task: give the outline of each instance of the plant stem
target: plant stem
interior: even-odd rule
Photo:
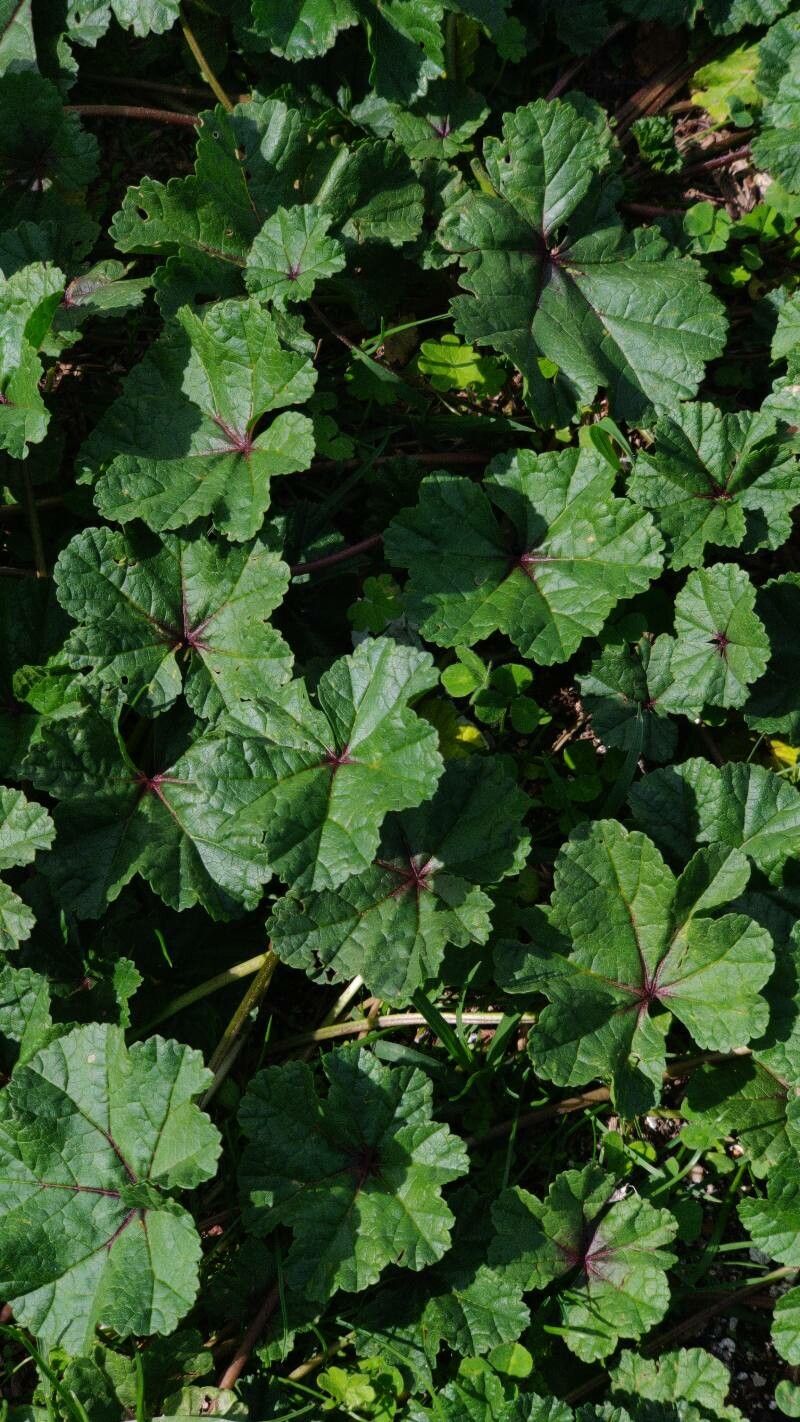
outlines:
[[[172,1016],[205,997],[243,978],[259,972],[268,957],[268,953],[263,953],[234,966],[175,997],[160,1011],[139,1029],[136,1035],[144,1035]]]
[[[36,575],[38,579],[47,579],[48,572],[42,533],[36,503],[34,498],[32,481],[27,465],[23,464],[22,468],[25,500],[34,552]]]
[[[119,118],[132,119],[184,127],[196,127],[199,123],[198,116],[165,109],[140,106],[84,103],[64,106],[64,111],[75,113],[84,117]]]
[[[268,1048],[268,1054],[277,1053],[310,1043],[322,1042],[361,1033],[368,1030],[388,1030],[412,1027],[424,1027],[429,1024],[422,1013],[408,1012],[365,1017],[355,1021],[325,1024],[313,1030],[287,1039]],[[440,1014],[447,1024],[456,1025],[495,1027],[508,1015],[502,1012],[484,1012],[476,1011],[459,1013],[445,1012]],[[538,1019],[532,1013],[519,1017],[520,1025],[532,1025]]]
[[[215,1076],[200,1102],[203,1109],[213,1097],[227,1075],[243,1044],[245,1031],[250,1015],[259,1005],[267,991],[279,961],[270,948],[263,956],[263,961],[256,975],[231,1018],[209,1062],[209,1067]]]
[[[230,1389],[235,1385],[248,1361],[252,1351],[268,1321],[278,1304],[280,1295],[279,1285],[275,1284],[269,1291],[241,1341],[233,1358],[220,1377],[218,1385],[220,1390]]]
[[[682,177],[693,176],[719,169],[736,160],[750,157],[750,145],[746,144],[739,148],[727,152],[721,155],[683,168]]]
[[[331,554],[301,564],[291,565],[290,570],[293,576],[296,576],[334,565],[351,558],[378,546],[383,541],[383,535],[379,533],[366,538],[355,544],[344,547]]]
[[[223,87],[208,63],[197,39],[187,21],[182,9],[180,15],[180,24],[184,38],[196,61],[201,74],[203,78],[212,90],[218,100],[228,112],[232,113],[234,106]]]
[[[350,1332],[338,1340],[325,1350],[314,1355],[304,1363],[298,1366],[287,1375],[288,1381],[300,1381],[326,1363],[334,1356],[341,1352],[353,1342],[356,1336],[355,1332]]]

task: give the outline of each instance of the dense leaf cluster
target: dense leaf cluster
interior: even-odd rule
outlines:
[[[800,652],[800,8],[794,0],[331,0],[0,0],[0,1307],[0,1422],[167,1422],[183,1417],[442,1422],[736,1422],[800,1411]],[[733,1389],[717,1318],[731,1293],[740,1328]]]

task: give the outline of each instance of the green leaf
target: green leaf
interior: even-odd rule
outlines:
[[[767,1197],[743,1199],[738,1204],[739,1216],[755,1247],[763,1254],[784,1264],[800,1266],[800,1183],[794,1163],[786,1158],[767,1178]]]
[[[612,164],[611,136],[597,110],[563,101],[539,101],[504,116],[503,139],[487,139],[483,156],[495,195],[470,193],[446,212],[438,234],[443,247],[459,255],[463,270],[460,284],[469,294],[452,302],[456,328],[470,343],[489,344],[510,357],[522,373],[532,411],[539,422],[561,424],[577,403],[591,403],[600,387],[606,389],[613,414],[636,420],[650,404],[671,405],[695,393],[706,362],[722,352],[726,324],[721,306],[704,283],[702,270],[693,260],[677,256],[654,226],[628,234],[613,213],[619,187],[607,177]],[[552,391],[541,375],[537,358],[545,357],[559,368]]]
[[[221,1138],[209,1119],[191,1102],[211,1079],[197,1051],[156,1037],[127,1049],[120,1029],[92,1023],[56,1041],[15,1072],[0,1101],[0,1199],[0,1290],[13,1305],[15,1318],[47,1344],[81,1352],[91,1344],[97,1323],[123,1335],[170,1332],[195,1300],[201,1244],[190,1215],[164,1192],[191,1188],[215,1174]],[[146,1185],[147,1203],[133,1202]]]
[[[772,1333],[772,1341],[778,1354],[795,1367],[800,1363],[800,1288],[793,1288],[779,1298],[774,1309]]]
[[[270,478],[307,468],[313,455],[313,424],[304,414],[280,413],[264,429],[262,416],[309,398],[317,375],[307,357],[282,346],[274,319],[254,300],[222,302],[207,308],[202,317],[184,307],[178,316],[189,345],[177,392],[172,385],[185,346],[169,347],[131,383],[117,418],[135,422],[128,441],[136,452],[118,453],[96,485],[95,500],[105,517],[124,523],[139,518],[156,531],[184,528],[202,515],[211,515],[219,531],[239,543],[256,535],[270,501]],[[151,384],[155,384],[158,401],[175,403],[168,428],[150,424],[155,410],[142,402]]]
[[[329,1085],[327,1097],[318,1097],[310,1067],[298,1061],[260,1072],[251,1081],[239,1112],[242,1128],[248,1139],[240,1167],[246,1220],[252,1232],[269,1233],[279,1224],[289,1225],[294,1236],[284,1264],[288,1283],[321,1300],[338,1288],[351,1292],[369,1287],[390,1262],[416,1271],[440,1259],[448,1248],[453,1217],[442,1196],[442,1187],[467,1172],[467,1157],[461,1142],[432,1117],[432,1084],[422,1071],[385,1067],[361,1048],[344,1048],[322,1059]]]
[[[698,1416],[714,1422],[745,1422],[738,1409],[727,1404],[725,1400],[731,1384],[729,1371],[721,1361],[708,1351],[695,1347],[662,1354],[657,1358],[646,1358],[631,1351],[624,1351],[610,1374],[612,1395],[636,1415],[641,1400],[683,1405],[692,1403],[698,1410]]]
[[[10,72],[19,72],[36,69],[36,49],[33,31],[32,0],[3,0],[0,4],[0,75],[4,76]]]
[[[387,818],[374,865],[349,879],[335,892],[291,894],[279,902],[267,927],[274,950],[282,960],[305,971],[317,981],[347,981],[360,974],[370,991],[382,998],[406,1000],[428,979],[435,977],[448,943],[463,946],[488,939],[492,901],[479,886],[492,884],[523,867],[530,843],[520,823],[529,803],[500,758],[449,763],[432,799],[419,808]]]
[[[424,97],[418,100],[409,108],[400,109],[394,116],[392,130],[395,139],[412,159],[419,161],[430,159],[446,160],[471,149],[473,136],[488,118],[489,108],[481,96],[448,81],[439,81],[429,86]]]
[[[597,633],[618,600],[644,590],[661,567],[659,538],[648,516],[613,494],[614,473],[595,451],[574,450],[540,455],[525,451],[496,457],[481,487],[465,478],[436,473],[422,482],[418,508],[402,512],[388,528],[384,544],[388,560],[409,568],[409,611],[419,620],[423,636],[441,646],[475,643],[501,629],[527,657],[544,664],[567,660],[587,635]],[[510,535],[498,516],[508,519]]]
[[[792,194],[800,191],[800,161],[798,157],[798,135],[800,131],[800,21],[796,15],[790,15],[773,26],[759,45],[759,63],[756,79],[757,87],[764,101],[760,134],[755,139],[752,148],[754,162],[766,171]],[[773,19],[788,7],[779,0],[775,0]]]
[[[118,688],[129,704],[144,712],[158,713],[171,705],[184,687],[187,700],[198,716],[214,719],[223,709],[235,710],[241,701],[279,688],[291,675],[292,653],[267,620],[281,601],[289,582],[289,570],[267,540],[227,548],[204,539],[159,538],[136,528],[126,534],[98,527],[77,534],[59,556],[54,573],[60,603],[78,624],[65,645],[65,655],[74,667],[90,667],[100,682]]]
[[[350,0],[251,0],[252,25],[257,37],[266,41],[272,53],[294,62],[319,56],[331,48],[340,32],[357,22],[357,14]]]
[[[18,1060],[22,1063],[29,1059],[43,1044],[52,1026],[50,1011],[51,1000],[47,978],[29,968],[16,969],[4,963],[0,968],[0,1035],[19,1044]]]
[[[47,80],[30,71],[6,73],[0,88],[0,175],[5,183],[3,225],[9,228],[27,220],[39,222],[52,221],[85,242],[88,221],[80,203],[84,190],[97,174],[99,149],[95,136],[84,131],[76,113],[65,113],[58,90]],[[94,234],[97,228],[89,222],[89,231]]]
[[[249,291],[283,309],[286,303],[310,299],[318,280],[334,275],[345,266],[345,256],[341,243],[327,236],[332,217],[313,206],[307,205],[290,208],[279,208],[267,221],[256,236],[249,254],[245,270],[245,282]]]
[[[703,107],[715,123],[725,123],[741,114],[743,110],[757,109],[761,105],[755,78],[758,61],[758,47],[750,43],[737,46],[721,57],[714,60],[695,71],[691,86],[691,98],[693,103]]]
[[[678,1018],[700,1047],[727,1052],[762,1034],[768,1023],[768,1007],[760,992],[773,971],[774,958],[770,933],[740,913],[708,916],[737,897],[747,883],[749,868],[743,855],[726,849],[701,849],[676,880],[649,838],[609,820],[578,827],[556,859],[549,925],[562,939],[500,945],[497,956],[498,979],[511,992],[541,992],[550,1000],[529,1036],[529,1048],[538,1074],[561,1085],[582,1085],[596,1077],[611,1083],[621,1114],[636,1115],[658,1100],[665,1063],[665,1039],[671,1016]]]
[[[785,861],[800,854],[800,793],[791,783],[761,766],[743,763],[729,764],[719,768],[700,758],[655,771],[632,788],[629,799],[636,821],[666,853],[688,858],[697,843],[739,849],[774,882],[779,882]]]
[[[784,12],[790,4],[790,0],[705,0],[704,9],[713,32],[719,34],[728,34],[735,33],[747,26],[769,24]]]
[[[555,1285],[555,1300],[566,1345],[582,1360],[589,1362],[609,1356],[621,1338],[638,1338],[662,1318],[670,1300],[665,1272],[675,1259],[665,1248],[676,1234],[676,1223],[669,1211],[655,1208],[640,1197],[617,1198],[614,1178],[592,1165],[558,1174],[543,1201],[521,1188],[504,1191],[491,1211],[496,1233],[490,1248],[490,1262],[520,1282],[527,1291]]]
[[[28,453],[28,444],[42,442],[49,423],[49,414],[38,388],[43,374],[39,351],[48,334],[57,308],[64,292],[65,278],[59,270],[48,263],[37,262],[24,266],[8,277],[0,276],[0,447],[16,459],[23,459]]]
[[[443,6],[440,0],[351,0],[365,30],[371,58],[370,83],[378,95],[390,100],[406,103],[425,91],[429,82],[442,74],[444,69]]]
[[[682,1108],[686,1113],[686,1121],[681,1138],[690,1149],[708,1150],[734,1133],[758,1177],[768,1175],[792,1146],[787,1113],[790,1097],[787,1085],[774,1070],[757,1060],[733,1061],[716,1066],[705,1066],[691,1076]]]
[[[432,795],[442,771],[435,729],[409,709],[409,701],[435,686],[437,678],[430,655],[382,638],[363,640],[352,655],[340,659],[320,678],[314,706],[304,681],[295,681],[272,698],[241,706],[238,721],[216,746],[214,783],[209,786],[210,804],[223,813],[233,800],[239,807],[230,827],[245,836],[257,826],[275,873],[298,890],[335,888],[352,875],[368,869],[378,849],[381,825],[387,812],[413,807]]]
[[[796,294],[784,302],[779,311],[770,351],[773,361],[787,357],[800,346],[800,297]]]
[[[800,575],[790,573],[763,584],[757,591],[756,611],[765,628],[772,649],[767,671],[751,688],[745,707],[745,714],[748,724],[759,732],[780,733],[793,743],[800,739],[800,709],[797,692],[800,676],[800,644],[797,637],[798,621],[800,617]]]
[[[688,714],[699,714],[705,704],[722,707],[737,707],[746,703],[750,685],[763,674],[770,656],[770,644],[763,624],[755,613],[756,590],[745,571],[732,564],[718,564],[691,572],[675,603],[675,637],[671,652],[672,684],[663,699],[664,707]]]
[[[497,395],[505,384],[506,372],[501,363],[490,357],[480,355],[473,347],[463,343],[454,334],[445,334],[439,341],[430,340],[422,342],[417,360],[418,369],[435,389],[445,391],[451,390],[474,389],[489,397]]]
[[[595,733],[606,746],[636,752],[647,760],[661,762],[670,761],[677,743],[677,728],[662,705],[662,697],[672,683],[670,638],[661,637],[654,643],[645,637],[635,645],[607,646],[591,665],[588,674],[578,678],[583,705],[590,716]]]
[[[654,512],[659,527],[668,544],[671,567],[702,566],[707,543],[717,547],[778,548],[791,534],[791,513],[800,499],[800,472],[790,432],[769,415],[746,412],[723,414],[712,405],[694,403],[657,422],[655,452],[640,454],[628,483],[629,496]]]
[[[54,813],[58,841],[46,864],[46,873],[62,904],[82,917],[98,917],[137,873],[173,908],[187,908],[199,902],[213,918],[228,918],[256,905],[270,870],[263,853],[263,831],[251,825],[245,832],[230,823],[230,805],[215,803],[210,789],[217,783],[217,765],[222,743],[210,735],[198,737],[188,750],[155,723],[143,768],[134,762],[120,735],[115,716],[89,706],[46,722],[25,763],[25,774],[60,802]]]
[[[55,833],[53,821],[48,813],[41,805],[28,801],[21,791],[0,786],[0,870],[31,864],[39,850],[50,849]],[[7,885],[0,881],[0,950],[6,952],[16,949],[21,941],[29,937],[34,923],[33,913]]]

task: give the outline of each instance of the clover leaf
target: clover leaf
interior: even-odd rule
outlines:
[[[16,1319],[48,1343],[76,1353],[90,1347],[98,1323],[122,1335],[171,1332],[192,1303],[198,1288],[199,1239],[191,1216],[170,1196],[172,1191],[191,1188],[214,1175],[220,1147],[218,1131],[192,1101],[211,1079],[198,1052],[156,1036],[127,1049],[120,1029],[95,1023],[75,1030],[50,1044],[14,1073],[0,1100],[0,1289],[13,1306]]]
[[[283,309],[286,303],[309,299],[318,280],[334,275],[346,264],[342,244],[327,235],[332,217],[312,205],[278,209],[266,222],[257,235],[248,256],[245,272],[245,282],[249,291]]]
[[[128,702],[142,711],[160,712],[170,706],[183,688],[189,705],[203,718],[214,718],[222,709],[234,710],[240,701],[279,686],[289,678],[292,662],[290,650],[268,620],[289,585],[289,570],[266,539],[227,548],[200,538],[157,537],[137,528],[125,534],[106,528],[88,528],[74,537],[60,555],[53,571],[60,603],[78,624],[65,645],[65,655],[73,667],[91,667],[100,682],[120,688]]]
[[[121,735],[114,709],[87,704],[68,714],[47,719],[25,762],[25,775],[60,802],[54,811],[58,847],[49,857],[46,872],[62,903],[81,917],[98,917],[137,873],[171,906],[184,909],[199,902],[213,918],[229,918],[257,903],[270,870],[264,859],[261,833],[251,825],[245,833],[228,823],[230,809],[213,804],[209,789],[220,744],[213,736],[199,737],[186,749],[184,740],[159,722],[154,723],[149,746],[143,746],[135,763]]]
[[[168,349],[133,381],[117,418],[138,420],[128,439],[132,452],[118,453],[97,483],[94,498],[102,514],[124,524],[138,517],[156,531],[184,528],[200,516],[211,515],[218,529],[232,540],[242,542],[256,535],[270,501],[270,478],[306,468],[313,456],[313,423],[305,415],[285,411],[256,433],[264,415],[309,398],[317,376],[307,357],[282,346],[274,320],[255,300],[219,302],[200,315],[184,307],[178,317],[189,343],[178,391],[173,390],[182,347]],[[149,386],[155,384],[158,401],[174,404],[166,427],[152,422],[155,410],[145,402]]]
[[[381,638],[362,641],[354,653],[335,662],[318,682],[315,706],[303,681],[294,681],[270,698],[240,704],[238,718],[216,744],[206,781],[209,805],[222,814],[237,810],[229,822],[233,831],[246,837],[256,827],[275,873],[298,890],[334,889],[350,876],[368,869],[378,849],[381,824],[388,811],[414,807],[432,795],[443,768],[434,728],[408,708],[409,701],[435,685],[438,677],[430,655]]]
[[[18,790],[0,787],[0,871],[31,864],[37,852],[50,848],[55,832],[54,824],[48,812],[40,805],[30,801]],[[34,920],[30,909],[6,883],[0,881],[0,951],[14,950],[32,931]]]
[[[482,485],[440,472],[422,480],[418,507],[402,512],[388,528],[384,544],[388,560],[409,569],[408,604],[425,637],[441,646],[470,645],[501,629],[527,657],[544,664],[566,660],[586,636],[597,633],[619,599],[645,589],[661,568],[661,542],[649,515],[613,494],[614,472],[595,451],[575,449],[539,455],[526,451],[496,457]]]
[[[718,547],[777,548],[791,535],[791,512],[800,500],[800,470],[789,430],[768,413],[734,412],[724,414],[711,405],[692,402],[656,422],[654,451],[640,453],[627,486],[631,498],[652,510],[669,546],[671,567],[701,566],[707,543]]]
[[[361,1048],[344,1048],[322,1059],[329,1085],[326,1097],[318,1097],[311,1069],[302,1061],[259,1072],[251,1081],[240,1109],[240,1122],[248,1140],[240,1170],[247,1224],[254,1233],[268,1234],[279,1224],[290,1225],[294,1237],[286,1258],[286,1276],[292,1287],[305,1289],[311,1298],[326,1299],[336,1288],[354,1292],[374,1283],[388,1263],[417,1271],[441,1258],[449,1247],[453,1216],[442,1196],[442,1187],[467,1172],[467,1155],[459,1139],[432,1117],[432,1081],[418,1069],[386,1067]]]
[[[770,645],[765,628],[755,612],[756,590],[745,571],[734,564],[717,564],[691,572],[675,603],[675,638],[670,647],[671,686],[663,697],[664,708],[697,715],[706,704],[721,707],[739,707],[747,701],[750,685],[762,675],[770,658]]]
[[[268,927],[273,949],[283,961],[302,969],[317,981],[344,981],[360,975],[371,991],[383,998],[406,1000],[425,980],[435,976],[448,943],[458,946],[487,941],[492,900],[481,888],[521,869],[530,843],[520,824],[528,803],[500,758],[449,763],[431,800],[419,807],[386,818],[375,863],[368,870],[349,878],[335,891],[289,895],[277,904]]]
[[[676,1234],[677,1223],[669,1211],[657,1208],[638,1196],[618,1198],[615,1179],[591,1164],[580,1171],[572,1170],[558,1174],[543,1201],[520,1187],[503,1192],[491,1210],[496,1233],[490,1248],[490,1263],[520,1283],[526,1291],[555,1285],[554,1298],[566,1344],[581,1359],[588,1362],[607,1357],[621,1338],[638,1338],[664,1316],[670,1299],[666,1271],[675,1259],[666,1249]]]
[[[620,185],[607,177],[615,165],[609,132],[598,109],[561,100],[539,100],[504,116],[502,139],[490,138],[484,143],[484,162],[494,194],[471,192],[446,211],[438,233],[442,246],[458,255],[462,267],[461,286],[467,293],[451,303],[457,330],[471,343],[488,344],[508,355],[521,371],[534,417],[542,423],[561,423],[577,402],[591,403],[600,387],[606,391],[614,414],[637,420],[649,405],[673,405],[695,393],[706,362],[722,352],[726,324],[721,305],[704,282],[702,268],[690,258],[679,257],[654,227],[628,233],[613,211]],[[559,367],[552,388],[541,372],[540,357]]]
[[[550,1000],[528,1038],[536,1072],[560,1085],[583,1084],[596,1077],[611,1082],[615,1100],[623,1115],[637,1114],[658,1099],[665,1065],[665,1039],[672,1015],[680,1021],[700,1047],[726,1052],[760,1035],[768,1024],[768,1006],[761,993],[774,968],[774,955],[769,932],[741,913],[710,916],[740,894],[750,875],[745,855],[725,848],[698,851],[677,880],[647,836],[609,820],[577,827],[556,860],[548,934],[525,945],[507,943],[498,947],[498,978],[511,992],[541,992]]]

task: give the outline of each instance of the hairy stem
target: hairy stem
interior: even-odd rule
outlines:
[[[193,128],[199,124],[199,118],[195,115],[157,108],[142,106],[82,103],[64,106],[64,111],[75,113],[83,117],[122,118]]]
[[[201,1106],[205,1107],[215,1094],[239,1054],[250,1015],[260,1004],[268,989],[279,961],[270,948],[263,956],[263,961],[256,975],[231,1018],[209,1062],[209,1067],[214,1074],[214,1079],[201,1100]]]
[[[351,558],[378,546],[383,541],[383,535],[379,533],[364,539],[357,543],[338,550],[333,553],[305,563],[291,565],[290,570],[293,576],[296,576],[334,565]]]
[[[37,578],[44,579],[48,578],[48,571],[44,545],[38,511],[33,491],[33,485],[27,464],[23,464],[22,468],[25,497],[25,501],[33,546]]]
[[[164,1008],[146,1022],[139,1030],[139,1034],[146,1035],[158,1025],[189,1006],[245,977],[258,973],[269,957],[269,953],[263,953],[242,962],[186,991],[168,1002]]]

